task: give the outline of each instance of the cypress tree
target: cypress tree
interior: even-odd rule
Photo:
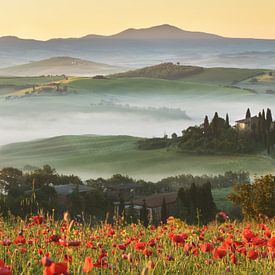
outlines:
[[[218,135],[218,127],[219,117],[217,112],[215,112],[215,114],[212,120],[211,124],[213,128],[213,133],[214,137],[217,137]]]
[[[137,223],[138,218],[137,215],[136,211],[134,207],[133,201],[131,201],[130,205],[127,212],[127,222],[130,223]]]
[[[161,210],[161,219],[162,223],[166,223],[168,216],[167,210],[167,206],[165,198],[163,198],[163,200]]]
[[[246,119],[251,118],[251,113],[249,108],[248,107],[246,114]]]
[[[204,129],[206,132],[209,128],[209,120],[207,114],[205,117],[203,127],[204,125]]]
[[[120,196],[119,204],[118,213],[119,217],[122,217],[124,215],[125,209],[125,204],[124,200],[122,196]]]
[[[147,207],[146,202],[147,201],[143,200],[143,205],[141,210],[140,211],[140,219],[144,226],[147,227],[149,223],[148,211]]]
[[[226,125],[225,124],[226,128],[230,128],[229,116],[230,115],[226,114],[226,121],[225,123]]]
[[[272,123],[272,114],[270,109],[268,107],[266,115],[266,126],[268,131],[269,131]]]

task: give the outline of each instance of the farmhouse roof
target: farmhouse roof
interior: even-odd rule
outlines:
[[[144,202],[145,199],[146,205],[147,207],[152,208],[160,207],[162,205],[163,201],[164,197],[165,198],[166,204],[175,203],[177,198],[177,192],[170,192],[168,193],[160,193],[144,197],[139,199],[133,200],[133,205],[143,206]],[[129,203],[128,203],[126,204],[131,204]]]
[[[242,120],[237,120],[236,123],[248,123],[253,119],[257,119],[258,117],[259,116],[254,116],[250,118],[240,119]]]

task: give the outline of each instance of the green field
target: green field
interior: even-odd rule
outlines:
[[[7,166],[14,166],[22,168],[26,165],[29,165],[37,167],[47,163],[65,173],[74,173],[84,177],[106,177],[118,173],[126,174],[134,177],[155,180],[168,176],[187,173],[196,174],[216,174],[231,170],[236,171],[242,170],[250,172],[250,175],[268,173],[275,171],[275,160],[269,157],[262,155],[210,156],[202,156],[186,154],[177,152],[172,149],[146,150],[148,151],[139,150],[136,143],[140,138],[125,136],[61,136],[58,137],[30,142],[20,143],[2,146],[0,150],[0,164],[2,167]]]
[[[266,70],[258,69],[248,69],[228,68],[207,68],[201,73],[184,78],[188,81],[200,83],[209,83],[216,84],[229,85],[233,82],[239,82],[253,77],[262,73],[266,72]]]

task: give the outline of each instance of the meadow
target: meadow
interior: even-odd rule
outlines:
[[[269,173],[274,171],[275,160],[271,157],[263,155],[198,155],[189,153],[179,152],[173,149],[143,150],[138,149],[137,142],[140,138],[127,136],[62,136],[53,138],[2,146],[0,149],[0,165],[11,166],[22,168],[26,165],[38,167],[46,163],[58,169],[58,171],[70,174],[73,173],[81,176],[85,178],[90,177],[108,177],[119,172],[137,178],[142,178],[150,180],[157,180],[167,176],[183,174],[222,174],[226,171],[248,171],[252,175]]]
[[[263,223],[249,222],[237,223],[226,220],[221,223],[216,221],[206,226],[190,226],[179,220],[169,217],[167,223],[157,227],[153,226],[146,228],[139,224],[123,224],[123,220],[113,225],[104,223],[90,227],[89,224],[79,224],[70,220],[68,214],[63,221],[55,221],[53,216],[44,217],[40,215],[32,217],[28,220],[17,220],[13,219],[6,221],[1,220],[0,267],[0,274],[10,275],[15,274],[42,274],[46,275],[73,274],[207,274],[274,274],[275,242],[274,230],[275,226],[274,220],[270,220]]]

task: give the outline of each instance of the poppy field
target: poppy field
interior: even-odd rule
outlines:
[[[228,222],[222,223],[214,222],[206,226],[201,227],[188,225],[181,221],[171,217],[167,220],[167,224],[145,228],[140,224],[123,225],[119,224],[111,225],[106,223],[96,226],[90,226],[77,223],[73,221],[54,221],[53,217],[34,216],[29,221],[15,220],[11,219],[7,221],[0,220],[0,275],[23,274],[43,274],[47,275],[62,274],[209,274],[275,274],[275,221],[271,220],[264,223],[244,223]]]

